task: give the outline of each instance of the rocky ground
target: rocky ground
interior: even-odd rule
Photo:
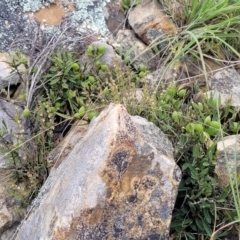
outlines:
[[[162,231],[164,239],[168,239],[172,211],[181,174],[173,159],[172,146],[168,139],[152,124],[141,118],[129,116],[124,107],[111,105],[97,120],[92,122],[88,132],[86,125],[80,131],[76,125],[66,138],[48,155],[48,163],[53,166],[53,170],[28,214],[15,239],[37,239],[43,236],[47,239],[66,239],[66,235],[72,239],[98,239],[124,239],[159,239]],[[0,5],[0,62],[0,85],[1,93],[0,110],[1,128],[7,127],[7,131],[1,134],[5,142],[15,143],[14,134],[20,132],[19,125],[13,121],[15,112],[21,115],[24,105],[29,106],[34,99],[33,94],[24,103],[16,101],[19,89],[24,85],[21,78],[7,63],[9,59],[9,51],[18,49],[25,54],[30,64],[35,63],[39,68],[37,74],[41,74],[47,67],[47,58],[60,41],[67,48],[79,47],[81,56],[84,60],[84,52],[89,43],[96,47],[103,46],[107,49],[101,60],[110,68],[114,66],[114,58],[121,64],[125,53],[132,61],[130,66],[136,69],[143,62],[149,71],[144,79],[151,87],[159,85],[159,79],[178,81],[180,88],[192,91],[193,87],[192,78],[196,76],[202,88],[193,98],[197,103],[206,89],[202,65],[180,61],[163,73],[162,61],[168,55],[164,50],[167,44],[158,44],[158,50],[163,54],[159,57],[148,46],[154,42],[156,37],[163,37],[167,34],[176,34],[178,30],[171,18],[153,1],[145,1],[127,13],[122,9],[120,0],[22,0],[1,0]],[[217,99],[220,95],[224,103],[231,97],[233,106],[239,107],[239,94],[240,76],[235,68],[224,69],[222,65],[210,60],[206,60],[206,70],[209,77],[209,84]],[[1,151],[0,166],[0,177],[6,180],[0,186],[0,239],[4,240],[12,237],[23,215],[15,211],[20,205],[20,201],[5,195],[5,185],[9,184],[8,172],[4,165],[8,160]],[[220,160],[217,166],[217,176],[222,184],[226,184],[226,168],[220,143],[218,143]],[[231,155],[234,144],[235,134],[225,141],[229,148],[227,154]],[[86,163],[78,165],[80,151],[88,157],[80,161]],[[143,95],[142,89],[137,89],[138,93],[137,101],[140,102]],[[37,78],[32,77],[30,83],[30,88],[36,87],[34,82]],[[147,163],[139,166],[136,158]],[[13,90],[11,100],[5,95]],[[80,150],[86,141],[89,145]],[[104,215],[103,222],[97,221]],[[100,177],[98,179],[98,170],[101,169]],[[79,206],[73,202],[84,203]],[[154,136],[155,132],[159,132],[159,136]],[[158,207],[160,198],[162,205]],[[149,226],[143,228],[144,223]],[[108,132],[110,126],[112,132]],[[86,218],[82,219],[82,213]],[[124,221],[126,215],[128,220]]]

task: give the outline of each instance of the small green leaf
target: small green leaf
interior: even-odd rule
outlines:
[[[209,224],[207,224],[209,223],[203,220],[202,222],[204,230],[205,230],[209,237],[210,236],[212,235],[212,231]]]
[[[211,219],[208,209],[204,208],[203,210],[203,214],[208,223],[211,224]]]
[[[59,82],[60,81],[60,77],[58,77],[54,78],[52,81],[51,79],[50,85],[53,85]]]
[[[68,84],[64,83],[63,82],[62,86],[64,89],[68,89],[69,88]]]
[[[203,225],[201,220],[197,219],[195,221],[198,228],[199,229],[202,231],[204,230]]]
[[[192,153],[193,151],[193,157],[198,158],[200,155],[200,147],[198,145],[194,145],[193,148]]]
[[[192,233],[186,232],[185,231],[186,236],[190,239],[191,239],[195,240],[196,238],[195,237]]]

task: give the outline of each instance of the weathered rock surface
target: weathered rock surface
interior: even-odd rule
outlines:
[[[215,167],[216,179],[217,182],[220,187],[225,187],[230,184],[230,180],[229,176],[231,176],[233,180],[235,176],[237,178],[236,174],[240,174],[240,135],[233,135],[225,137],[222,140],[217,143],[218,154],[217,157],[217,163]]]
[[[8,152],[8,144],[13,144],[16,140],[15,134],[20,132],[19,127],[14,120],[14,115],[20,113],[21,109],[13,104],[2,99],[0,99],[0,133],[1,137],[0,142],[0,180],[1,178],[0,187],[0,240],[10,239],[14,232],[17,226],[21,219],[19,212],[15,209],[21,208],[21,203],[18,202],[14,197],[10,195],[8,190],[10,189],[12,184],[11,177],[11,170],[7,169],[9,163],[9,156],[4,155]]]
[[[4,144],[10,143],[14,143],[16,139],[14,135],[15,134],[20,132],[19,127],[15,121],[14,120],[14,116],[22,111],[21,108],[20,108],[5,100],[1,99],[0,100],[0,127],[2,140],[1,138],[1,144],[2,148],[4,148]],[[3,155],[6,154],[0,150],[0,169],[7,167],[4,165],[8,162],[8,158]]]
[[[23,13],[22,8],[20,5],[20,2],[23,3],[23,1],[13,0],[10,1],[6,0],[1,0],[0,3],[0,51],[4,51],[10,48],[13,41],[19,40],[19,35],[23,38],[27,36],[31,39],[34,39],[35,29],[37,25],[35,23],[31,22],[31,24],[28,20],[28,17]],[[26,46],[27,44],[26,39],[25,38],[25,43],[22,42],[18,45],[22,45]]]
[[[119,30],[123,28],[125,23],[126,23],[126,19],[125,14],[121,5],[121,1],[117,0],[113,0],[109,2],[106,5],[103,9],[104,16],[105,18],[106,24],[108,28],[114,37],[118,32]]]
[[[121,62],[121,58],[120,57],[114,50],[112,46],[103,41],[96,41],[98,42],[94,42],[91,44],[96,50],[99,46],[103,46],[105,47],[105,51],[104,53],[99,59],[100,62],[105,64],[109,66],[107,67],[114,67],[114,62],[119,61],[117,62]]]
[[[11,239],[17,227],[21,220],[24,213],[24,208],[23,210],[22,205],[21,201],[17,200],[17,192],[13,193],[11,189],[12,182],[11,175],[11,170],[1,169],[0,170],[0,177],[1,181],[0,186],[0,240],[2,240]]]
[[[62,2],[61,0],[57,2],[55,3],[57,4],[50,4],[48,7],[42,8],[38,11],[33,14],[30,15],[32,15],[43,25],[51,26],[60,24],[63,19],[68,12],[74,10],[74,6],[73,2],[66,2],[66,4],[65,5],[63,0]]]
[[[176,27],[172,21],[164,12],[157,3],[157,1],[153,0],[142,0],[144,1],[140,4],[139,4],[130,11],[128,19],[130,24],[134,31],[145,43],[149,44],[157,38],[163,36],[167,33],[171,33],[172,34],[176,32]]]
[[[16,236],[16,240],[31,239],[53,239],[57,240],[64,239],[79,239],[83,240],[98,239],[168,239],[168,230],[171,219],[171,215],[177,193],[177,189],[181,178],[181,171],[173,160],[172,145],[160,130],[153,124],[140,117],[130,117],[122,105],[111,105],[91,123],[87,132],[83,139],[76,144],[72,151],[62,163],[54,167]]]
[[[213,95],[213,97],[218,98],[220,97],[221,101],[221,102],[224,106],[226,102],[230,100],[230,104],[231,106],[240,107],[240,76],[236,70],[228,68],[218,72],[210,79],[210,86],[212,90],[213,91],[206,93],[209,95]]]
[[[112,45],[119,54],[124,56],[125,57],[129,57],[132,65],[133,65],[137,70],[140,65],[141,64],[145,64],[148,68],[150,70],[156,69],[157,61],[155,55],[151,49],[139,39],[136,37],[135,33],[131,30],[120,30],[117,35],[115,39],[111,42]]]
[[[70,131],[67,135],[49,154],[47,160],[49,168],[50,168],[55,165],[60,165],[65,158],[70,154],[72,150],[75,146],[83,137],[88,128],[88,123],[82,120],[74,124],[72,131]]]
[[[121,26],[124,18],[123,13],[120,8],[121,4],[121,0],[89,0],[85,1],[79,0],[72,1],[58,0],[25,0],[21,1],[15,0],[1,0],[0,5],[0,51],[5,51],[11,48],[13,42],[14,48],[18,48],[26,53],[31,49],[33,43],[38,46],[42,46],[43,42],[52,37],[56,32],[62,20],[67,24],[68,30],[65,36],[72,35],[77,36],[92,33],[100,35],[105,39],[111,36],[111,32],[117,26]],[[110,9],[114,4],[115,10]],[[32,18],[35,17],[36,21]]]
[[[10,54],[6,53],[0,53],[0,89],[2,89],[10,86],[11,85],[19,83],[20,79],[19,75],[14,70],[8,63],[9,62],[11,62],[11,58]]]

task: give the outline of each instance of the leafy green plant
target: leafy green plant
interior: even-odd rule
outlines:
[[[16,120],[20,123],[34,123],[29,138],[19,139],[19,146],[10,146],[9,152],[16,153],[17,159],[13,166],[17,173],[15,182],[24,181],[28,183],[30,195],[27,202],[35,196],[38,190],[48,175],[47,155],[54,146],[56,138],[56,127],[64,123],[80,119],[91,120],[110,102],[125,104],[130,114],[142,116],[155,123],[167,136],[173,143],[175,150],[174,154],[177,163],[183,171],[183,177],[181,182],[171,225],[171,234],[175,235],[177,239],[208,239],[220,224],[226,224],[227,227],[216,233],[215,238],[228,234],[232,226],[228,226],[229,221],[233,221],[237,215],[234,209],[234,200],[230,189],[219,190],[214,177],[214,169],[216,162],[216,141],[220,138],[229,134],[238,133],[240,117],[239,110],[229,106],[221,107],[220,102],[210,97],[198,102],[193,101],[192,97],[198,90],[198,85],[194,86],[192,92],[186,89],[180,89],[174,84],[170,85],[166,90],[152,89],[143,80],[148,71],[145,65],[140,65],[138,69],[132,69],[128,67],[131,60],[126,61],[127,67],[116,61],[111,68],[101,61],[106,50],[104,46],[95,47],[91,45],[86,48],[85,54],[88,58],[89,63],[82,63],[80,55],[60,48],[56,50],[48,57],[50,65],[41,76],[37,86],[36,101],[26,106],[21,117]],[[199,51],[206,41],[204,37],[196,38],[187,32],[196,30],[194,25],[194,29],[183,29],[178,38],[169,38],[170,54],[167,63],[178,59],[191,52],[195,58],[204,57],[203,50],[199,56]],[[30,149],[26,154],[28,158],[27,162],[19,153],[23,144],[25,149]],[[20,96],[24,101],[28,96],[28,88]],[[141,98],[137,99],[136,92],[141,89]],[[187,7],[191,8],[198,3],[194,1]],[[29,74],[35,74],[37,70],[32,68]],[[207,42],[213,43],[207,37]],[[209,49],[205,54],[209,54]]]
[[[56,140],[59,136],[58,132],[60,127],[60,134],[63,135],[68,124],[79,119],[91,120],[98,115],[100,109],[110,102],[128,103],[129,102],[133,103],[134,96],[131,96],[138,85],[139,73],[146,73],[146,66],[140,66],[138,72],[129,74],[125,69],[123,72],[123,66],[116,61],[114,69],[110,69],[101,59],[107,49],[103,46],[94,47],[91,45],[87,47],[85,54],[88,58],[88,62],[82,63],[78,55],[73,52],[58,49],[49,56],[49,66],[41,76],[40,80],[36,86],[37,91],[35,101],[24,108],[21,116],[17,116],[15,120],[24,134],[23,125],[27,124],[30,128],[31,135],[22,134],[18,136],[18,145],[11,143],[9,148],[5,148],[6,154],[15,156],[14,160],[10,167],[13,169],[14,184],[25,182],[29,191],[30,197],[25,201],[30,202],[35,196],[48,175],[48,171],[47,154],[54,148]],[[19,96],[19,100],[23,101],[24,105],[28,94],[28,89],[22,91]],[[36,71],[31,68],[28,73],[30,76],[36,74]],[[23,154],[22,148],[25,149]]]
[[[81,62],[77,62],[77,57],[71,53],[67,52],[57,52],[49,57],[52,64],[47,73],[43,75],[42,79],[42,83],[45,87],[45,94],[42,95],[41,104],[45,108],[46,112],[45,116],[47,117],[48,113],[52,114],[51,118],[54,118],[54,116],[58,116],[67,119],[72,117],[80,111],[81,107],[87,108],[87,104],[89,105],[96,100],[97,96],[99,92],[99,85],[92,73],[86,70],[86,66],[81,66]],[[88,47],[87,52],[88,56],[95,59],[95,62],[105,52],[104,48],[99,48],[98,51],[97,56],[94,58],[95,53],[93,47]],[[97,73],[103,69],[106,70],[106,66],[104,64],[100,64],[100,66],[93,69],[97,71]]]
[[[228,192],[220,192],[216,183],[214,170],[216,162],[216,141],[222,136],[231,133],[230,122],[234,122],[239,121],[239,111],[230,106],[220,107],[220,102],[212,98],[205,98],[200,102],[196,103],[189,97],[189,93],[183,89],[179,90],[177,86],[172,84],[163,92],[156,92],[152,96],[151,101],[153,104],[147,106],[142,105],[138,106],[138,114],[147,118],[161,128],[170,139],[175,147],[175,158],[178,164],[183,171],[183,175],[179,190],[175,208],[172,219],[171,232],[178,239],[208,239],[213,232],[215,225],[227,223],[236,217],[236,212],[234,209],[234,199]],[[217,233],[216,238],[230,234],[231,226]],[[229,210],[226,211],[227,205]]]

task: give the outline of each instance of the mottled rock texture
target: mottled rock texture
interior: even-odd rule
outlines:
[[[96,118],[92,121],[86,134],[75,146],[70,154],[60,165],[56,165],[52,170],[49,177],[43,186],[39,195],[17,234],[16,239],[20,240],[27,239],[52,239],[56,240],[65,239],[98,240],[109,239],[168,239],[169,226],[171,219],[171,215],[177,193],[177,189],[181,178],[181,172],[173,159],[173,149],[171,143],[155,125],[140,117],[131,117],[122,105],[111,105]]]
[[[14,121],[14,119],[15,115],[19,114],[23,111],[22,110],[21,108],[3,99],[0,99],[0,129],[1,133],[0,152],[0,171],[2,168],[6,168],[6,164],[10,162],[9,161],[5,154],[6,152],[6,144],[10,144],[15,142],[16,141],[16,137],[15,137],[20,131],[19,125]],[[4,149],[4,152],[2,152],[2,149]]]
[[[10,86],[10,85],[19,83],[20,79],[19,75],[17,73],[8,63],[10,63],[12,62],[11,57],[11,55],[7,53],[0,53],[0,89],[2,89]],[[22,67],[18,67],[18,70],[23,70],[23,65]]]
[[[99,34],[102,38],[106,39],[112,35],[110,31],[117,33],[117,27],[123,25],[124,16],[123,12],[120,8],[121,4],[121,0],[76,0],[72,1],[68,0],[10,0],[0,0],[0,53],[10,49],[20,49],[26,53],[30,51],[33,43],[35,43],[38,47],[50,39],[58,30],[63,31],[64,25],[65,24],[69,26],[65,36],[72,35],[76,37],[83,34],[84,35],[91,33]],[[114,5],[115,9],[109,9]],[[60,24],[62,19],[64,24]],[[35,16],[37,21],[32,18]],[[40,22],[42,26],[40,29]]]
[[[14,192],[9,190],[11,189],[12,183],[13,183],[11,177],[11,170],[4,169],[0,168],[0,177],[1,181],[0,186],[0,240],[8,240],[12,239],[12,237],[16,229],[22,218],[22,214],[24,214],[24,210],[19,199],[13,198],[11,194]]]
[[[157,1],[153,0],[143,0],[141,4],[139,4],[130,11],[128,19],[130,24],[134,31],[144,42],[148,44],[155,40],[160,38],[167,34],[167,33],[171,33],[171,34],[176,32],[176,27],[172,21],[164,12],[157,3]]]
[[[107,27],[109,29],[113,36],[115,36],[120,29],[124,28],[124,27],[126,23],[126,19],[125,14],[122,7],[121,0],[111,0],[111,1],[107,3],[107,5],[102,9],[105,11],[103,11]]]
[[[230,181],[229,175],[230,176],[231,176],[233,181],[235,176],[240,174],[240,135],[233,135],[225,137],[217,143],[218,154],[217,155],[217,163],[215,167],[216,180],[219,186],[221,187],[225,187],[229,185]]]
[[[221,102],[223,105],[230,100],[231,100],[230,104],[231,106],[240,107],[240,76],[238,72],[234,69],[233,69],[227,68],[229,69],[224,69],[220,71],[219,71],[209,80],[210,86],[213,91],[208,93],[208,95],[214,94],[213,95],[213,97],[217,98],[221,97]]]
[[[149,70],[155,70],[157,66],[158,62],[155,57],[156,56],[151,49],[147,49],[147,47],[140,39],[136,37],[134,31],[130,30],[120,30],[113,41],[111,43],[112,45],[118,53],[125,57],[130,57],[131,64],[137,69],[139,68],[140,64],[145,64]]]

